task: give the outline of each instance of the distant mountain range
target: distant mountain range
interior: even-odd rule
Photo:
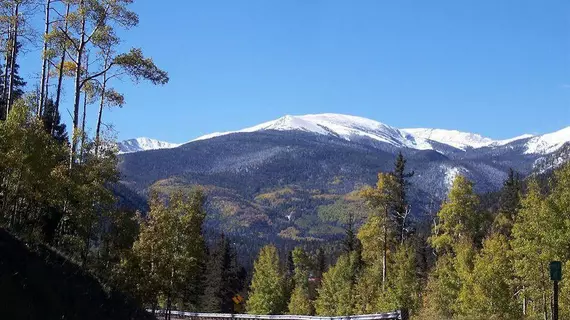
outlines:
[[[122,185],[144,197],[152,186],[167,192],[197,184],[205,186],[209,196],[208,226],[230,233],[234,232],[286,238],[326,239],[342,233],[341,213],[347,210],[364,211],[362,204],[353,193],[363,185],[375,183],[377,171],[392,171],[394,159],[399,151],[408,159],[408,168],[414,171],[410,195],[413,213],[417,216],[436,210],[439,202],[444,199],[455,176],[461,174],[474,181],[477,190],[482,192],[498,190],[511,167],[525,176],[537,172],[546,172],[570,159],[570,126],[554,133],[535,136],[525,135],[505,140],[494,140],[477,134],[441,129],[398,129],[373,120],[347,115],[329,114],[287,116],[252,127],[233,132],[219,132],[203,136],[181,145],[172,144],[144,138],[120,143],[122,180]]]
[[[347,140],[364,137],[393,145],[397,147],[421,150],[437,150],[432,142],[449,146],[461,150],[489,147],[500,147],[516,141],[523,140],[527,141],[525,153],[547,154],[555,151],[570,140],[570,126],[556,132],[537,136],[526,134],[509,139],[501,140],[496,140],[473,133],[442,129],[418,128],[398,129],[373,120],[354,116],[338,114],[316,114],[312,115],[296,116],[287,115],[281,118],[237,131],[217,132],[199,137],[189,142],[205,140],[229,134],[255,132],[271,130],[282,131],[297,131],[310,132],[323,135],[331,135]],[[174,148],[183,145],[146,138],[137,138],[123,141],[119,143],[119,149],[121,153],[127,153],[160,149]]]
[[[180,144],[175,144],[148,138],[144,137],[138,137],[140,138],[130,139],[119,142],[117,146],[120,154],[127,153],[138,152],[142,151],[163,149],[174,148],[180,146]]]

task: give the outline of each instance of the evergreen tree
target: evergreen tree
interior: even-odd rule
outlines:
[[[323,249],[319,247],[317,250],[314,263],[315,265],[316,275],[318,278],[322,278],[322,275],[325,273],[326,269],[326,258]]]
[[[208,262],[207,275],[207,285],[204,297],[203,310],[209,312],[233,313],[234,311],[232,298],[243,289],[243,282],[240,276],[241,269],[238,265],[235,252],[232,247],[228,239],[222,234],[220,240],[210,254]]]
[[[407,198],[407,190],[410,184],[408,180],[410,178],[414,175],[414,171],[406,172],[406,161],[402,153],[400,151],[396,160],[393,174],[395,178],[395,184],[392,210],[398,231],[400,242],[403,244],[409,231],[407,224],[407,220],[410,210]]]
[[[24,90],[27,83],[19,74],[19,70],[20,66],[16,63],[14,68],[13,79],[13,91],[12,96],[14,100],[12,101],[16,101],[20,99],[24,96]],[[6,120],[7,104],[7,93],[3,95],[0,94],[0,120]],[[12,73],[8,64],[5,69],[4,67],[2,71],[8,73],[0,75],[0,79],[4,78],[8,79]],[[0,82],[0,92],[7,92],[8,89],[9,88],[4,88],[3,83]],[[11,58],[9,52],[7,59],[10,60]],[[17,51],[21,48],[20,44]]]
[[[66,125],[63,123],[61,123],[61,117],[59,112],[56,108],[53,100],[49,99],[45,101],[44,112],[42,116],[42,120],[45,128],[48,133],[52,135],[55,140],[62,144],[68,144],[68,135],[66,129]]]
[[[348,212],[347,223],[345,229],[345,236],[343,242],[343,249],[345,253],[349,254],[357,249],[358,244],[358,240],[356,236],[355,229],[355,224],[354,217],[353,213],[350,211]]]
[[[514,223],[520,204],[521,181],[520,180],[519,174],[514,172],[513,169],[509,169],[509,174],[503,185],[500,196],[498,213],[493,224],[493,229],[508,237],[510,237],[512,227]]]
[[[254,271],[247,303],[247,311],[251,314],[282,314],[285,310],[287,302],[285,283],[285,279],[280,268],[279,258],[276,247],[272,245],[268,245],[262,248],[254,265]]]
[[[292,277],[295,273],[295,265],[293,255],[293,251],[288,251],[287,255],[287,259],[286,263],[287,263],[286,267],[287,275],[288,277]]]

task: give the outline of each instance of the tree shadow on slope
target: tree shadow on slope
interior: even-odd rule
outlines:
[[[47,247],[40,246],[32,250],[23,242],[13,236],[5,230],[0,228],[0,319],[7,319],[150,319],[155,318],[117,291],[105,289],[99,281],[77,265]]]

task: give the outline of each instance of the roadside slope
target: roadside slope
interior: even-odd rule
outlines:
[[[105,290],[95,278],[75,264],[53,251],[45,247],[41,247],[33,251],[28,248],[25,243],[14,237],[5,230],[0,228],[0,318],[4,319],[79,319],[83,320],[94,319],[154,319],[153,317],[118,292]]]

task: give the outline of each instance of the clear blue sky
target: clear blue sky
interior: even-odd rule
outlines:
[[[450,0],[446,1],[276,0],[191,0],[165,0],[161,1],[139,1],[131,7],[140,14],[140,26],[123,34],[127,45],[139,46],[170,74],[171,82],[162,88],[145,84],[133,85],[127,82],[116,84],[126,93],[127,106],[107,114],[107,121],[114,124],[120,139],[145,136],[173,142],[183,142],[206,133],[238,129],[289,114],[334,112],[368,117],[396,127],[435,127],[475,132],[494,138],[506,138],[525,133],[544,133],[554,131],[570,125],[570,0]]]

